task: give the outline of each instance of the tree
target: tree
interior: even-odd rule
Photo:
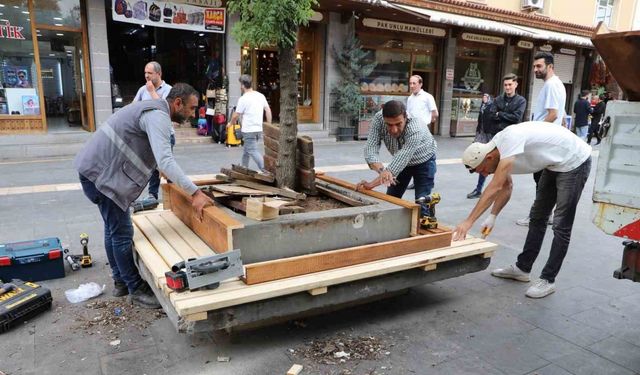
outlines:
[[[276,167],[276,179],[279,187],[295,188],[296,184],[297,107],[297,97],[296,50],[295,50],[299,26],[306,25],[313,14],[312,6],[317,4],[317,0],[228,0],[227,5],[229,11],[240,14],[240,21],[235,24],[232,30],[232,34],[239,43],[259,48],[269,46],[277,47],[278,55],[280,86],[280,128],[279,151]]]

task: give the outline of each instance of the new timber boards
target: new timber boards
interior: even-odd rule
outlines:
[[[381,243],[370,244],[349,248],[270,261],[245,265],[245,282],[250,285],[270,281],[348,266],[434,249],[446,247],[451,245],[452,231],[443,231],[439,233],[428,233],[408,238]]]

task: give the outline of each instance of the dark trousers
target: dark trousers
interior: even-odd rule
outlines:
[[[386,193],[389,195],[396,197],[401,198],[405,192],[410,181],[413,177],[415,188],[415,199],[429,195],[434,187],[434,182],[435,174],[437,169],[435,156],[429,160],[420,164],[412,166],[407,166],[396,178],[397,181],[395,185],[389,186]],[[423,204],[421,210],[421,214],[429,217],[430,213],[427,206]]]
[[[97,205],[104,222],[104,244],[114,282],[125,282],[130,293],[136,290],[143,282],[134,261],[132,252],[133,234],[133,228],[130,215],[128,211],[124,211],[113,201],[97,190],[95,184],[80,174],[80,180],[84,193],[90,201]]]
[[[155,169],[153,172],[149,181],[149,186],[148,190],[149,194],[154,196],[157,200],[159,195],[160,179],[160,173],[158,169]],[[170,139],[172,150],[175,145],[175,137],[172,133]]]
[[[590,144],[593,137],[595,136],[596,140],[597,138],[597,143],[601,143],[600,130],[600,126],[599,121],[594,122],[592,121],[589,127],[589,129],[587,137],[587,143]]]
[[[528,232],[522,252],[518,257],[516,266],[525,272],[530,272],[535,261],[540,251],[547,227],[547,221],[555,204],[554,216],[552,228],[554,235],[549,257],[545,266],[542,271],[540,278],[553,283],[560,269],[568,248],[577,207],[582,191],[590,173],[591,163],[590,157],[581,165],[570,172],[553,172],[546,169],[542,171],[536,192],[536,198],[530,212],[530,220]]]

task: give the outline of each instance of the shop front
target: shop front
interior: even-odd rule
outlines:
[[[0,0],[0,95],[0,134],[20,134],[84,130],[91,131],[95,128],[94,121],[89,68],[88,51],[84,11],[84,3],[79,0]]]
[[[446,30],[441,28],[397,22],[373,18],[365,18],[360,22],[356,24],[356,33],[364,49],[368,54],[367,63],[376,63],[375,69],[367,77],[362,78],[360,86],[362,101],[357,134],[360,139],[366,138],[371,120],[376,112],[380,110],[383,104],[391,99],[399,100],[405,103],[410,94],[409,79],[412,75],[418,75],[422,78],[424,90],[433,95],[436,100],[436,105],[439,106],[441,84],[440,80],[441,70],[442,38],[446,37]],[[439,131],[437,123],[431,130],[435,134]]]
[[[455,67],[453,77],[453,88],[450,132],[451,136],[470,136],[475,134],[483,94],[487,93],[494,97],[502,92],[501,81],[501,76],[505,38],[496,36],[464,32],[460,34],[456,47]]]
[[[105,0],[112,93],[115,109],[132,101],[140,87],[145,84],[144,67],[150,61],[157,61],[162,66],[162,79],[169,84],[185,81],[201,93],[201,105],[205,105],[221,113],[226,114],[226,86],[224,60],[226,24],[226,10],[222,1],[216,0],[176,0],[172,2],[161,2],[142,0],[131,2],[120,0]],[[116,102],[115,97],[122,98],[122,102]]]

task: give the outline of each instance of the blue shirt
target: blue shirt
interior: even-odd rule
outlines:
[[[149,92],[146,88],[146,85],[143,85],[138,91],[136,95],[133,100],[134,101],[153,100]],[[161,98],[166,99],[169,93],[172,88],[172,86],[163,81],[162,81],[161,85],[155,90]]]

